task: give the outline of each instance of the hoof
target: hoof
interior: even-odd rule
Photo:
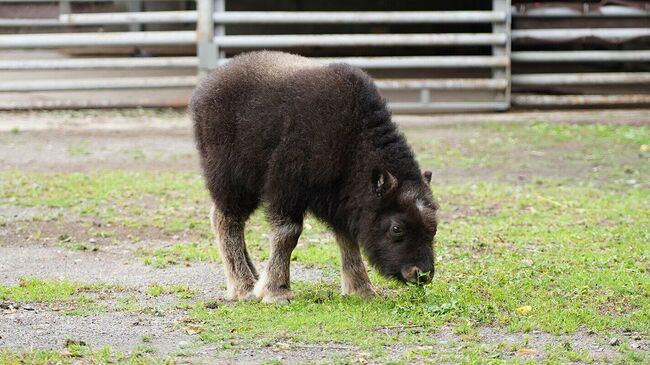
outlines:
[[[272,296],[268,295],[268,296],[263,297],[261,301],[262,303],[269,304],[286,305],[290,303],[291,298],[288,297],[290,296]]]
[[[273,283],[264,272],[253,288],[253,294],[264,303],[273,304],[288,304],[294,297],[294,295],[290,288],[290,284]]]
[[[343,288],[342,293],[344,296],[349,295],[357,296],[363,298],[371,298],[377,295],[376,291],[370,286],[365,286],[363,287],[352,289],[344,289]]]
[[[227,294],[227,299],[230,301],[242,301],[255,300],[256,298],[253,292],[253,285],[248,285],[243,287],[235,288],[229,288]]]
[[[261,299],[262,303],[275,304],[287,304],[294,298],[294,294],[290,289],[284,288],[271,288],[267,286],[263,285],[259,285],[255,287],[254,292],[255,297]]]

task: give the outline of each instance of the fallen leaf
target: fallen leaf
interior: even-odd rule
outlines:
[[[290,345],[286,343],[280,342],[278,342],[274,345],[273,350],[273,351],[278,352],[284,352],[289,351],[290,347]]]
[[[232,328],[228,331],[231,333],[233,333],[243,331],[247,331],[253,329],[253,327],[249,326],[240,326],[242,327]]]
[[[190,325],[185,328],[187,334],[191,335],[195,335],[201,333],[203,330],[203,328],[197,325]]]
[[[532,307],[528,305],[524,306],[522,306],[516,309],[517,313],[521,315],[525,315],[529,313],[532,309]]]
[[[516,354],[525,356],[526,355],[533,355],[537,353],[537,350],[533,349],[523,348],[516,350]]]
[[[640,147],[640,152],[647,152],[649,148],[648,149],[648,145],[644,144],[643,143]]]

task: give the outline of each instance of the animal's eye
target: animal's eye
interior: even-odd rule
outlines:
[[[403,229],[400,225],[396,224],[395,224],[391,226],[391,234],[396,237],[401,237],[404,233]]]

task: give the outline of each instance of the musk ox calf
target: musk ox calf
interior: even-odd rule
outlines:
[[[290,287],[290,256],[301,234],[305,213],[309,212],[329,225],[335,234],[341,256],[342,293],[369,296],[374,293],[360,254],[364,252],[368,260],[382,275],[406,282],[429,282],[434,272],[433,242],[437,227],[436,206],[429,187],[431,172],[421,172],[411,149],[391,119],[390,114],[372,79],[360,69],[346,64],[323,65],[299,56],[278,52],[263,51],[245,54],[218,68],[202,80],[192,96],[190,109],[194,122],[196,142],[207,187],[213,201],[211,221],[225,268],[228,299],[237,300],[258,297],[264,302],[285,303],[293,297]],[[260,204],[264,204],[272,230],[271,252],[265,271],[259,275],[246,249],[244,234],[244,223]]]

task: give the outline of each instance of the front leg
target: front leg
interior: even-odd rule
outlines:
[[[245,242],[244,233],[244,220],[238,217],[226,214],[213,205],[210,215],[211,225],[214,233],[217,239],[217,243],[223,262],[224,270],[226,275],[227,299],[232,300],[236,300],[253,299],[252,292],[257,276],[255,269],[248,255]]]
[[[341,271],[342,295],[357,295],[361,297],[370,297],[376,294],[369,280],[360,252],[359,245],[346,236],[336,233],[336,240],[340,248],[341,260]]]
[[[271,303],[286,304],[294,297],[290,287],[290,259],[292,251],[296,246],[300,235],[302,231],[302,222],[295,222],[284,218],[279,219],[271,219],[273,234],[271,245],[271,253],[266,267],[260,278],[257,282],[254,289],[254,293],[256,297],[261,299],[265,303]]]

